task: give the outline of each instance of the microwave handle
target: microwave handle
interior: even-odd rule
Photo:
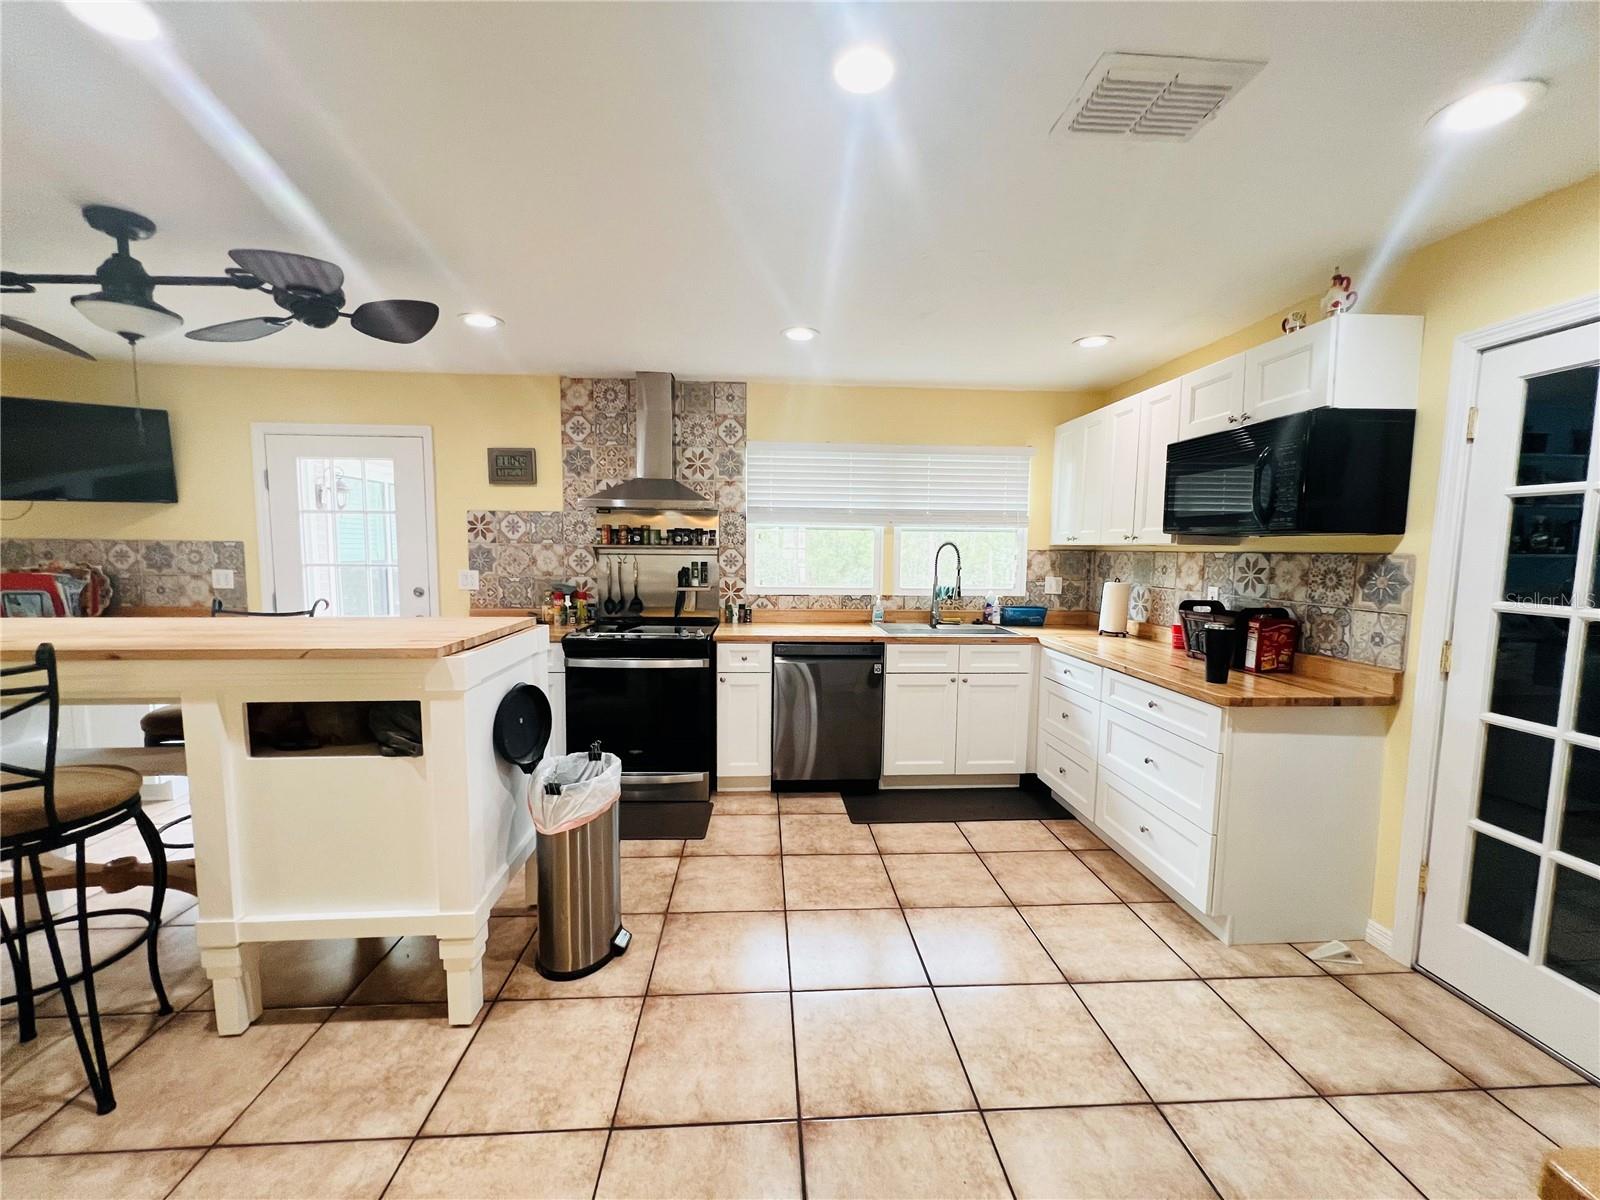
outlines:
[[[1271,520],[1273,495],[1275,490],[1275,475],[1271,462],[1272,451],[1271,446],[1261,449],[1254,466],[1252,493],[1252,513],[1259,526],[1265,530]]]

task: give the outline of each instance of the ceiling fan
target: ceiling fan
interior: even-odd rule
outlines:
[[[284,313],[220,323],[187,332],[190,339],[212,342],[241,342],[268,336],[297,323],[321,329],[347,318],[358,333],[403,345],[423,338],[437,322],[440,308],[431,302],[412,300],[369,301],[345,312],[344,273],[338,265],[311,257],[272,250],[236,249],[228,252],[235,264],[219,276],[151,276],[129,252],[129,243],[153,236],[157,227],[141,214],[106,205],[88,205],[81,211],[88,225],[116,240],[117,249],[92,275],[0,273],[0,294],[32,293],[41,285],[98,285],[98,291],[73,297],[71,303],[87,320],[131,343],[178,329],[183,318],[154,300],[155,287],[220,286],[267,293]],[[94,356],[68,341],[8,314],[0,314],[0,326],[66,353],[92,360]]]

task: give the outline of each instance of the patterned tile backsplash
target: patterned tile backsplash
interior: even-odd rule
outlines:
[[[6,570],[22,570],[48,562],[84,563],[101,567],[111,578],[113,589],[112,610],[128,606],[209,608],[215,595],[229,608],[245,608],[247,599],[245,553],[243,541],[8,538],[0,539],[0,562]],[[217,567],[234,572],[234,587],[227,589],[213,589],[210,572]]]
[[[1086,608],[1097,609],[1101,584],[1112,579],[1132,583],[1130,608],[1133,618],[1162,626],[1174,624],[1179,600],[1206,597],[1213,586],[1229,609],[1272,605],[1285,608],[1300,622],[1302,651],[1402,670],[1414,591],[1415,563],[1413,556],[1318,553],[1159,551],[1095,551]]]

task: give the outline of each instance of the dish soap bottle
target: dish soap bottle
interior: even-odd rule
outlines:
[[[994,625],[998,623],[998,614],[997,597],[986,597],[981,620],[983,624]]]
[[[871,620],[876,623],[881,623],[885,618],[885,612],[883,598],[880,596],[874,596],[871,609]]]

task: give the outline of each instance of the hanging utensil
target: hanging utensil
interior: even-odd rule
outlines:
[[[606,574],[606,592],[602,604],[602,611],[607,615],[614,615],[619,606],[617,601],[613,598],[613,565],[609,560],[604,563]]]
[[[628,611],[635,614],[642,613],[644,606],[639,593],[639,568],[637,556],[633,556],[633,596],[628,605]]]

